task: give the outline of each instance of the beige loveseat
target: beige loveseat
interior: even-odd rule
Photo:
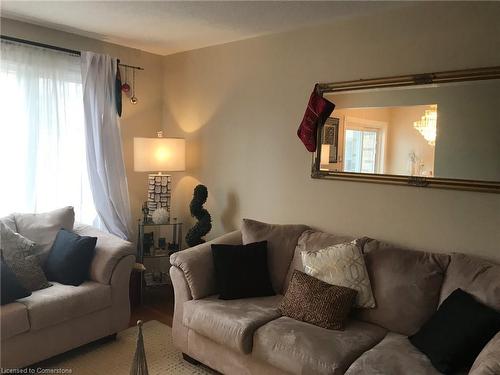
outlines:
[[[175,345],[184,353],[186,359],[198,361],[225,374],[346,374],[423,375],[438,374],[425,355],[421,353],[408,341],[407,336],[414,333],[436,310],[440,303],[456,288],[461,288],[491,307],[500,310],[500,266],[477,258],[459,254],[436,254],[396,248],[374,240],[367,240],[362,246],[377,306],[373,309],[362,309],[354,311],[344,331],[329,330],[281,316],[277,308],[294,269],[301,269],[300,251],[313,251],[351,239],[293,226],[274,226],[273,230],[262,229],[261,238],[269,240],[268,260],[271,276],[277,296],[225,301],[217,300],[211,247],[211,243],[242,244],[242,233],[238,231],[227,234],[215,240],[172,255],[170,272],[175,292],[175,309],[173,323],[173,337]],[[468,373],[476,375],[500,375],[500,332],[487,344]]]
[[[131,243],[86,225],[75,225],[74,232],[81,235],[98,237],[95,255],[90,268],[90,279],[77,287],[51,282],[51,287],[33,292],[30,296],[0,307],[1,333],[1,368],[6,369],[24,367],[98,339],[115,334],[128,326],[130,315],[129,292],[129,283],[130,273],[135,261],[135,252]]]

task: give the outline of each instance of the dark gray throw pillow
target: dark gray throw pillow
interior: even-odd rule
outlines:
[[[90,265],[94,256],[97,237],[80,236],[70,231],[60,228],[44,266],[47,277],[50,281],[55,281],[67,285],[78,286],[88,279],[89,273]]]
[[[470,367],[483,348],[500,329],[500,312],[480,303],[471,295],[460,289],[455,289],[443,302],[437,311],[421,328],[417,333],[409,337],[410,342],[428,357],[436,369],[445,374],[450,374]]]
[[[0,281],[1,305],[4,305],[15,301],[15,300],[27,297],[31,295],[30,291],[23,287],[17,279],[14,273],[7,265],[3,260],[0,260],[1,264],[0,275],[1,279]]]
[[[37,256],[33,254],[35,243],[32,241],[15,232],[0,221],[0,249],[2,257],[5,262],[15,275],[20,284],[29,291],[33,291],[45,288],[50,286],[41,267]]]
[[[227,300],[243,298],[270,296],[275,295],[271,282],[268,269],[267,256],[267,241],[263,241],[244,245],[235,245],[217,244],[211,245],[214,263],[216,283],[219,295],[219,299]]]

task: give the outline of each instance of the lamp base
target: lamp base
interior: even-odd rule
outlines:
[[[172,176],[164,174],[159,173],[155,174],[148,174],[148,195],[147,206],[149,210],[147,217],[151,222],[153,212],[158,208],[164,208],[168,211],[170,217],[171,197],[171,190]]]

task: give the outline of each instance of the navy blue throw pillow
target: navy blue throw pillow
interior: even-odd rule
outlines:
[[[500,313],[478,301],[471,295],[461,289],[455,289],[442,303],[435,314],[423,325],[417,333],[409,337],[410,342],[428,357],[436,369],[445,374],[451,374],[470,367],[483,348],[500,329]]]
[[[97,239],[96,237],[81,236],[61,228],[57,235],[48,257],[44,266],[46,275],[48,280],[58,282],[62,284],[77,286],[88,279],[90,265],[94,256]]]
[[[18,299],[27,297],[31,295],[31,292],[22,286],[17,279],[14,273],[2,259],[0,272],[1,278],[0,282],[1,292],[1,305],[4,305],[13,302]]]
[[[237,245],[215,244],[211,245],[215,271],[216,284],[219,295],[219,299],[227,300],[243,298],[270,296],[275,295],[270,279],[267,260],[267,241],[263,241],[244,245]]]

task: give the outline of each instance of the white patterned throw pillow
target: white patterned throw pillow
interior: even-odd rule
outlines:
[[[371,308],[375,307],[375,302],[370,282],[362,252],[355,241],[335,245],[316,251],[307,251],[301,252],[302,260],[304,267],[304,272],[329,284],[347,287],[357,290],[358,292],[356,299],[355,306],[365,308]]]
[[[41,267],[37,256],[33,254],[33,250],[35,243],[15,232],[0,220],[0,253],[3,260],[13,272],[21,285],[26,289],[33,291],[46,288],[50,286]]]

